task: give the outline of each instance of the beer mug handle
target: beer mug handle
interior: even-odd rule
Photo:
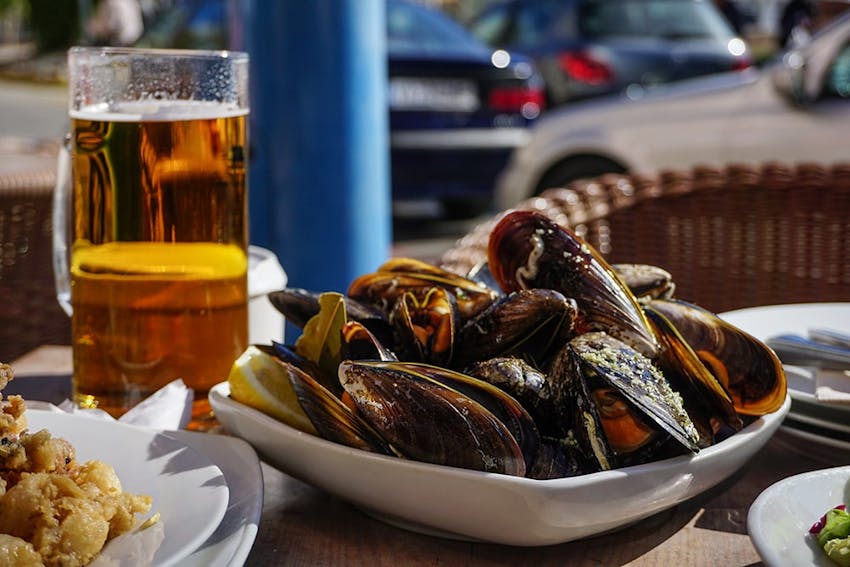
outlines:
[[[54,190],[52,211],[53,233],[53,265],[57,300],[64,311],[70,316],[72,312],[70,297],[70,283],[68,237],[68,218],[70,213],[71,171],[70,136],[66,137],[59,150],[57,161],[57,170],[56,185]]]

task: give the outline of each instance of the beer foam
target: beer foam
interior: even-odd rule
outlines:
[[[246,115],[250,111],[246,108],[240,108],[234,103],[226,103],[209,101],[141,100],[137,101],[116,103],[112,104],[102,103],[87,106],[78,110],[71,110],[68,115],[74,119],[101,121],[126,122],[159,121],[173,121],[228,118]]]

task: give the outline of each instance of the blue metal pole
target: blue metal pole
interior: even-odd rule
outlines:
[[[355,276],[372,271],[391,255],[391,214],[389,185],[385,0],[249,0],[244,11],[244,44],[251,57],[251,92],[250,242],[274,250],[287,273],[289,285],[319,291],[345,291]]]

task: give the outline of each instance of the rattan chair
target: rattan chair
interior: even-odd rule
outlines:
[[[850,300],[850,162],[835,165],[770,163],[759,166],[736,164],[724,168],[697,167],[687,171],[663,171],[653,175],[607,175],[575,182],[564,188],[551,189],[521,203],[515,208],[538,210],[558,222],[574,229],[613,263],[646,263],[664,267],[675,277],[677,296],[718,312],[750,306],[801,302]],[[491,229],[505,211],[476,227],[442,255],[442,266],[461,275],[486,258],[486,245]]]
[[[52,197],[55,183],[58,143],[4,138],[0,140],[0,361],[9,362],[43,344],[70,344],[70,321],[56,299],[52,262]]]

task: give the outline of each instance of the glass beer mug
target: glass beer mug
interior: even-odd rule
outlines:
[[[247,286],[248,249],[246,171],[248,96],[248,57],[245,53],[115,48],[73,48],[68,52],[70,138],[60,157],[59,177],[54,206],[54,259],[59,301],[72,318],[73,392],[75,402],[82,407],[98,407],[117,417],[172,380],[181,378],[195,393],[191,429],[214,423],[206,397],[211,385],[226,379],[231,365],[248,345]]]

